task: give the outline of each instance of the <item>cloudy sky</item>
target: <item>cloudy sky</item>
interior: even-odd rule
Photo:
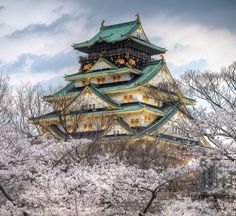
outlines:
[[[170,69],[176,77],[180,74],[189,69],[197,69],[202,70],[206,69],[215,70],[219,70],[222,66],[226,66],[236,60],[236,0],[164,0],[118,0],[8,0],[0,0],[0,72],[9,74],[13,85],[28,81],[35,82],[58,82],[63,75],[73,73],[78,71],[77,55],[73,50],[71,44],[86,40],[93,36],[99,29],[101,20],[106,19],[106,25],[134,20],[137,10],[140,14],[143,27],[150,40],[157,45],[168,49],[166,58]]]

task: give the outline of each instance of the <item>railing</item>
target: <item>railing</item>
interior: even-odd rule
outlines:
[[[85,61],[97,59],[101,56],[105,57],[110,56],[122,55],[123,54],[128,53],[136,57],[144,59],[146,61],[150,61],[151,59],[150,55],[147,54],[143,52],[137,50],[124,48],[118,48],[120,49],[112,50],[108,50],[100,52],[92,53],[88,55],[80,56],[79,57],[79,62],[81,63]]]

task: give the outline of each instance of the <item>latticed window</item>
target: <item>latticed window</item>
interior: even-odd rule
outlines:
[[[90,84],[88,83],[90,82],[89,78],[85,78],[85,80],[84,78],[82,82],[83,84],[84,85]]]
[[[126,102],[128,102],[128,98],[127,95],[124,95],[123,101]]]
[[[129,100],[127,101],[132,102],[133,100],[133,95],[129,95]]]
[[[113,82],[117,82],[121,80],[121,76],[119,75],[117,76],[113,76],[112,80],[113,78]]]
[[[115,76],[113,76],[112,80],[113,78],[113,82],[116,82],[117,81],[117,77]]]
[[[144,117],[145,122],[150,122],[151,120],[151,116],[147,115]]]
[[[102,84],[105,83],[105,79],[106,81],[105,77],[101,78],[97,78],[97,80],[98,84]]]
[[[133,102],[133,95],[124,95],[124,100],[123,98],[124,102]]]
[[[133,119],[131,119],[131,126],[134,126],[135,120]]]
[[[117,135],[121,133],[120,132],[119,130],[114,130],[113,133],[113,135]]]

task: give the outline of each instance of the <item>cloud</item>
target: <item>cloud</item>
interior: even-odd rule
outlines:
[[[73,16],[68,14],[65,14],[51,23],[49,24],[32,24],[20,30],[17,30],[9,35],[8,37],[12,38],[17,39],[24,37],[31,37],[35,34],[39,35],[44,34],[46,34],[52,36],[55,34],[62,33],[60,32],[65,31],[65,24],[75,19],[76,19],[80,18],[76,16],[74,18]]]
[[[5,9],[5,6],[1,5],[0,6],[0,12]]]
[[[71,45],[75,42],[85,40],[87,34],[89,34],[89,31],[85,31],[87,23],[89,12],[78,3],[76,5],[69,1],[58,0],[46,1],[36,1],[22,0],[19,5],[18,1],[14,4],[12,6],[6,5],[6,10],[7,14],[3,13],[0,18],[4,21],[4,27],[0,28],[0,59],[6,64],[13,62],[20,56],[26,53],[30,53],[34,55],[44,55],[53,56],[61,52],[67,52],[72,50]],[[27,5],[27,12],[25,12],[24,17],[22,14],[25,10],[21,5]]]
[[[49,71],[57,72],[65,68],[72,68],[70,67],[76,68],[77,66],[75,54],[74,52],[62,52],[52,56],[47,56],[45,55],[39,56],[28,53],[29,54],[24,54],[18,57],[16,61],[13,62],[2,66],[2,70],[9,73],[13,74],[26,72],[30,71],[32,73],[46,73]]]
[[[226,29],[222,29],[208,28],[207,26],[196,24],[191,24],[185,23],[181,20],[177,18],[171,17],[160,17],[147,20],[143,23],[146,34],[150,36],[151,41],[156,44],[168,48],[167,57],[167,61],[175,67],[181,67],[179,66],[189,65],[191,62],[203,60],[204,62],[205,68],[213,70],[219,70],[222,66],[226,66],[230,64],[235,61],[236,51],[235,46],[236,48],[236,35]],[[161,37],[162,39],[156,40],[157,37]]]

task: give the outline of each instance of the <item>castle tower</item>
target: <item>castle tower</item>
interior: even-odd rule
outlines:
[[[55,111],[39,117],[31,119],[31,123],[37,124],[44,128],[44,132],[48,130],[59,138],[63,138],[67,134],[73,137],[85,137],[97,135],[103,140],[114,140],[122,138],[132,138],[145,137],[148,139],[158,138],[170,142],[196,144],[193,142],[188,141],[176,123],[176,119],[189,117],[185,106],[195,104],[194,100],[184,97],[180,90],[178,89],[165,61],[164,56],[167,50],[151,43],[145,33],[142,26],[139,16],[134,21],[107,26],[103,20],[100,29],[96,35],[85,42],[74,44],[73,48],[77,51],[85,54],[79,57],[80,68],[78,72],[65,76],[65,80],[69,82],[64,88],[52,95],[44,97],[44,100],[50,103],[54,106]]]

